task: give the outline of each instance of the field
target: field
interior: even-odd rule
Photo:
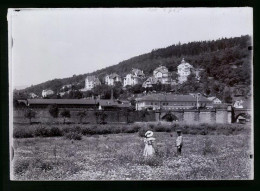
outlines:
[[[142,130],[127,132],[119,132],[111,134],[89,134],[81,135],[78,140],[65,135],[53,137],[33,136],[29,138],[14,138],[14,146],[15,150],[13,170],[13,179],[18,180],[199,180],[231,180],[252,179],[252,169],[253,158],[249,156],[254,153],[250,147],[250,131],[247,127],[241,128],[239,125],[240,131],[233,130],[228,133],[220,131],[210,131],[197,133],[193,131],[188,131],[183,134],[184,143],[182,156],[178,157],[176,153],[175,141],[176,135],[174,127],[170,131],[166,128],[165,132],[161,129],[155,129],[154,137],[156,138],[156,156],[149,160],[145,160],[142,155],[144,146],[142,134]],[[151,127],[154,128],[159,126],[157,125]]]

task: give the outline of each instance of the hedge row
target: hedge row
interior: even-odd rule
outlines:
[[[175,129],[181,129],[184,134],[198,134],[202,135],[213,134],[221,134],[228,135],[237,134],[241,132],[250,130],[249,125],[235,124],[199,124],[165,123],[156,123],[138,123],[127,125],[128,124],[111,125],[113,124],[99,125],[89,125],[91,124],[83,125],[65,125],[47,126],[41,125],[21,126],[17,126],[14,128],[13,137],[16,138],[44,137],[64,136],[70,139],[70,137],[77,137],[74,133],[81,135],[109,134],[126,133],[134,133],[138,132],[142,138],[147,130],[151,130],[155,132],[172,132],[177,130]]]

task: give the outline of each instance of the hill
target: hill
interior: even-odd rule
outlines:
[[[32,86],[17,92],[24,93],[33,92],[40,96],[42,89],[51,89],[57,92],[63,85],[70,84],[75,84],[74,88],[77,89],[84,87],[84,80],[87,75],[96,75],[102,80],[105,75],[115,72],[124,77],[133,68],[138,68],[144,71],[145,75],[151,75],[153,70],[160,65],[163,65],[169,68],[169,71],[173,72],[177,70],[177,67],[180,63],[182,58],[194,66],[205,69],[202,75],[203,77],[197,89],[187,83],[178,87],[178,93],[182,93],[196,91],[200,91],[210,95],[223,96],[224,92],[229,92],[230,96],[235,96],[238,94],[246,97],[250,96],[251,92],[250,86],[251,82],[251,68],[252,52],[250,48],[252,45],[252,41],[249,35],[238,37],[217,39],[219,40],[193,42],[182,44],[175,44],[165,48],[155,49],[148,53],[137,56],[121,62],[116,65],[110,66],[96,71],[92,73],[77,75],[68,78],[51,80],[37,85]]]

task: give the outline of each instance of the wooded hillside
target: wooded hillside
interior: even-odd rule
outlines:
[[[92,73],[77,75],[73,75],[73,77],[61,79],[55,79],[36,85],[27,88],[18,92],[33,92],[40,96],[43,89],[51,89],[57,92],[63,85],[70,84],[75,84],[74,88],[79,89],[84,87],[84,80],[87,75],[96,75],[102,80],[105,75],[115,72],[123,77],[134,68],[138,68],[144,71],[147,76],[151,75],[153,70],[160,65],[168,67],[169,71],[173,72],[177,70],[177,67],[180,63],[182,58],[195,67],[206,69],[202,74],[202,78],[200,84],[191,84],[185,83],[178,88],[178,93],[197,91],[211,95],[221,96],[225,92],[229,92],[233,97],[237,94],[248,97],[252,93],[249,86],[251,83],[251,73],[252,47],[251,37],[247,35],[233,38],[223,38],[218,40],[193,42],[182,44],[176,44],[165,48],[155,49],[149,53],[137,56],[121,62],[112,66],[98,70]]]

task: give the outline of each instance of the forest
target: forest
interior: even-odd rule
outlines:
[[[73,84],[73,90],[76,91],[84,87],[84,80],[87,75],[96,75],[104,83],[104,76],[114,72],[123,77],[130,72],[132,68],[138,68],[144,71],[147,77],[152,75],[153,70],[160,65],[166,66],[173,75],[177,72],[177,67],[181,62],[182,58],[196,68],[200,68],[204,69],[201,75],[200,81],[193,80],[191,76],[186,83],[169,88],[158,89],[158,85],[155,89],[159,90],[173,91],[178,94],[199,92],[209,96],[216,96],[223,99],[227,102],[231,102],[233,97],[237,96],[241,96],[246,99],[251,96],[251,90],[252,56],[252,40],[250,36],[247,35],[239,37],[217,39],[219,40],[191,42],[183,44],[179,43],[163,48],[155,49],[148,53],[137,56],[121,62],[115,65],[98,70],[92,73],[88,73],[79,75],[73,75],[72,77],[60,79],[54,79],[37,85],[33,85],[23,90],[15,90],[14,94],[16,98],[21,98],[25,97],[32,92],[40,96],[43,89],[51,89],[56,93],[58,93],[63,85]],[[131,88],[131,93],[138,93],[144,90],[141,86]],[[122,89],[116,89],[115,97],[119,97],[126,94]],[[74,93],[78,99],[79,98],[84,97],[84,94]],[[106,88],[106,97],[111,96],[107,94],[111,91]],[[65,97],[68,98],[75,98],[73,95]],[[94,91],[99,92],[99,90]]]

